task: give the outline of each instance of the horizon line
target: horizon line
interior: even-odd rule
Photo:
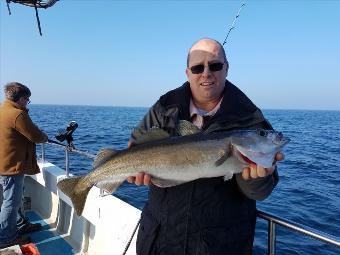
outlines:
[[[113,107],[120,108],[146,108],[148,109],[152,106],[136,106],[112,105],[100,105],[72,104],[50,104],[35,103],[29,105],[36,106],[40,106],[38,105],[45,106],[59,106],[78,107],[110,107],[115,108]],[[306,108],[263,108],[257,107],[261,110],[278,110],[297,111],[336,111],[334,112],[340,111],[340,109],[326,109]]]

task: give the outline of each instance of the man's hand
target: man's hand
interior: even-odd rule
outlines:
[[[142,172],[139,173],[135,176],[131,176],[127,178],[127,181],[130,183],[134,183],[139,186],[142,185],[149,185],[151,182],[151,176],[148,174],[146,174]]]
[[[151,176],[142,172],[141,172],[134,176],[129,176],[127,179],[128,182],[130,183],[134,183],[139,186],[142,185],[149,185],[151,182]],[[136,144],[131,140],[129,140],[128,143],[128,148],[130,148]]]
[[[269,168],[264,168],[258,165],[254,164],[250,164],[249,167],[244,168],[242,172],[242,176],[244,180],[249,180],[250,178],[255,179],[260,177],[264,177],[273,173],[276,167],[276,164]],[[280,152],[278,152],[275,156],[275,162],[278,161],[280,161],[284,159],[284,154]]]

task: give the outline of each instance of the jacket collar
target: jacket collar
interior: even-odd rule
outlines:
[[[252,114],[258,110],[258,109],[253,103],[243,92],[230,82],[227,79],[225,83],[225,88],[223,92],[224,95],[221,104],[220,108],[211,120],[221,120],[230,122],[235,121],[241,120]],[[192,95],[189,82],[185,82],[182,86],[167,93],[160,98],[160,103],[167,109],[175,107],[178,107],[180,112],[179,115],[180,119],[190,120],[190,99]]]
[[[3,104],[6,108],[7,107],[15,108],[21,110],[22,110],[28,113],[29,112],[29,108],[28,110],[27,108],[22,106],[17,103],[7,99],[3,102]]]

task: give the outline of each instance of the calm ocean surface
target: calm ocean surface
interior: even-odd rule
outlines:
[[[284,218],[319,230],[339,238],[340,234],[340,111],[313,111],[291,110],[263,110],[265,115],[275,128],[291,138],[290,142],[284,151],[286,159],[279,163],[280,182],[268,199],[262,202],[258,202],[258,208]],[[75,120],[79,125],[73,136],[76,148],[94,154],[101,148],[112,148],[121,149],[125,148],[131,131],[147,111],[147,108],[76,106],[30,105],[30,114],[35,123],[47,133],[52,140],[60,127],[64,129],[71,120]],[[340,249],[328,246],[316,240],[290,232],[278,226],[277,245],[277,254],[340,254]],[[141,209],[146,201],[148,191],[146,187],[139,187],[129,184],[124,184],[114,195]],[[267,222],[258,219],[254,249],[254,254],[265,254],[267,242]],[[84,174],[91,170],[92,161],[82,156],[71,154],[70,171],[74,174]],[[64,153],[59,147],[47,146],[46,151],[46,159],[64,169]]]

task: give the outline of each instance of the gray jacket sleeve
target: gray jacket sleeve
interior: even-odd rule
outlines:
[[[261,178],[246,180],[243,179],[242,174],[237,174],[236,177],[236,181],[242,193],[247,197],[254,200],[263,200],[269,196],[274,188],[277,184],[279,180],[278,171],[277,173],[277,168],[276,166],[275,170],[272,175],[269,175],[265,177]]]

